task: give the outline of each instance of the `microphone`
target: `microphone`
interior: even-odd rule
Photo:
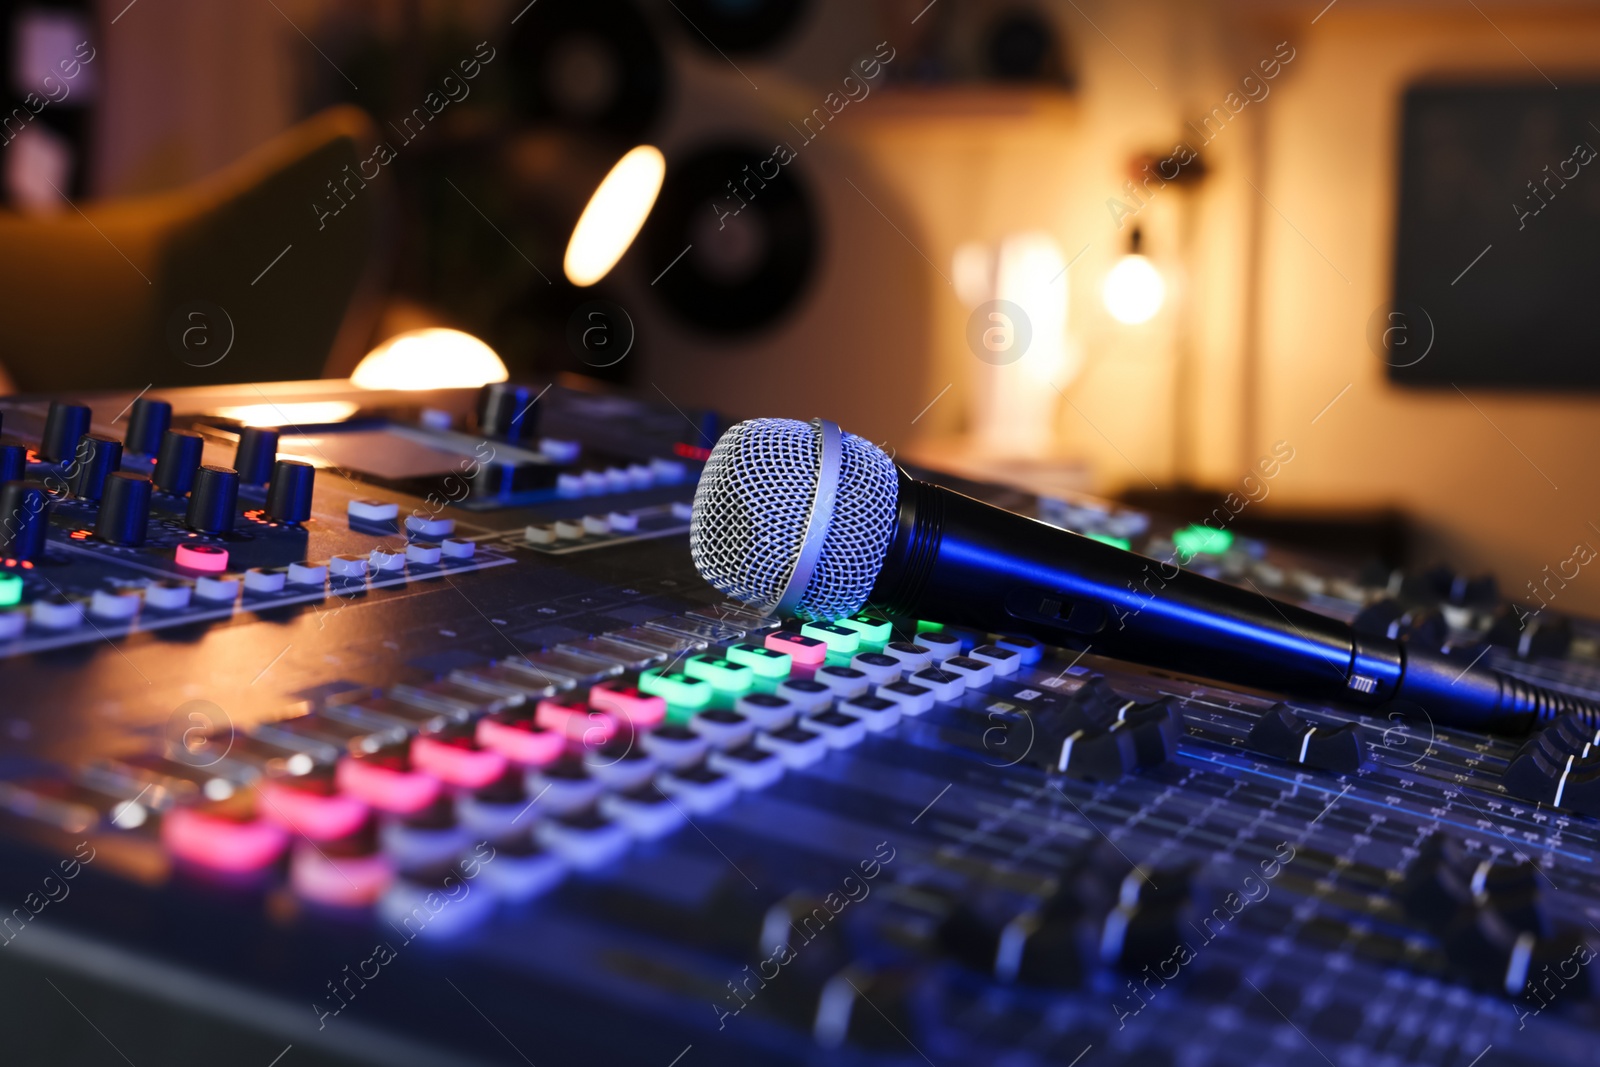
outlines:
[[[1600,729],[1600,704],[1543,688],[1486,668],[1464,667],[1435,651],[1360,633],[1340,621],[995,507],[907,475],[879,447],[824,420],[755,419],[735,424],[718,440],[707,461],[694,498],[690,543],[696,569],[715,588],[764,612],[830,620],[872,607],[886,613],[940,619],[989,631],[1026,633],[1047,642],[1186,673],[1319,699],[1375,705],[1396,701],[1419,705],[1439,724],[1490,732],[1523,733],[1564,713]]]

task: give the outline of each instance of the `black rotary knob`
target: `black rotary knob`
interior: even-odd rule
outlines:
[[[53,400],[49,405],[39,451],[40,458],[48,462],[60,462],[71,458],[78,440],[90,431],[91,409],[85,405]]]
[[[106,478],[95,529],[96,537],[115,545],[136,546],[143,544],[147,535],[152,484],[149,479],[132,472],[114,472]]]
[[[528,386],[505,382],[485,385],[479,397],[478,412],[480,428],[485,435],[516,441],[530,438],[537,428],[538,414],[536,402],[539,392]]]
[[[23,480],[26,472],[26,462],[27,450],[25,446],[15,445],[0,446],[0,483]]]
[[[69,483],[73,495],[80,499],[93,502],[100,500],[107,476],[121,468],[122,444],[113,438],[96,434],[86,434],[77,442],[71,467]]]
[[[199,532],[217,534],[230,532],[233,528],[236,516],[239,475],[234,469],[204,464],[196,471],[186,515],[186,525]]]
[[[305,522],[311,514],[315,469],[311,464],[295,460],[278,460],[274,465],[267,491],[266,512],[273,521],[286,524],[299,524]]]
[[[173,407],[168,402],[146,397],[139,397],[131,404],[124,444],[126,452],[144,455],[154,455],[158,450],[165,434],[170,427]]]
[[[154,485],[165,492],[180,496],[188,494],[193,486],[196,471],[200,464],[203,450],[203,438],[196,432],[180,430],[167,430],[162,438],[153,474]]]
[[[0,489],[0,556],[21,560],[32,559],[42,553],[47,523],[48,494],[39,485],[22,482],[6,482]]]
[[[234,468],[238,473],[242,484],[255,486],[265,484],[272,473],[279,441],[279,432],[275,429],[256,427],[246,427],[241,432],[236,451]]]

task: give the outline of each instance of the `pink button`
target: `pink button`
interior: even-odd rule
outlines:
[[[187,808],[176,808],[167,812],[162,819],[161,836],[169,851],[175,856],[197,865],[220,871],[237,872],[257,871],[273,863],[288,845],[288,833],[279,826],[257,819],[239,821]]]
[[[397,814],[411,814],[431,804],[438,796],[441,786],[439,779],[411,769],[408,762],[394,757],[375,756],[360,759],[347,757],[338,762],[335,779],[341,789],[380,810]]]
[[[345,836],[359,828],[368,815],[368,805],[356,797],[336,792],[329,788],[324,791],[289,782],[268,780],[258,787],[260,818],[315,841],[326,841]]]
[[[764,642],[765,647],[771,650],[788,654],[796,664],[809,665],[819,665],[825,662],[827,653],[827,645],[823,641],[800,634],[787,631],[776,631],[767,635]]]
[[[584,703],[567,703],[546,699],[538,702],[536,714],[536,723],[563,734],[569,740],[591,747],[603,745],[616,733],[618,719],[609,712],[596,710]]]
[[[532,767],[543,766],[556,760],[565,748],[565,734],[546,728],[520,716],[513,719],[483,718],[477,724],[476,740],[484,747],[498,751],[517,764]]]
[[[506,769],[507,758],[503,753],[492,748],[478,748],[470,737],[453,738],[449,740],[417,735],[412,741],[411,752],[412,761],[420,769],[434,775],[449,784],[474,789],[481,788],[498,779]]]
[[[637,729],[649,729],[659,724],[665,717],[667,709],[666,701],[662,697],[646,694],[634,686],[613,682],[608,682],[592,687],[587,700],[591,706],[611,713],[627,720]]]
[[[207,544],[179,544],[175,551],[175,561],[179,566],[194,570],[210,573],[218,573],[227,570],[229,556],[227,550],[219,546]]]
[[[302,842],[291,852],[290,883],[295,893],[304,899],[338,907],[360,907],[375,903],[393,881],[395,872],[392,863],[381,854],[362,856],[329,856],[308,842]]]

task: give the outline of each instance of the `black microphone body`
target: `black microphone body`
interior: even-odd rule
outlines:
[[[1574,714],[1592,727],[1600,727],[1600,706],[1486,669],[1463,666],[1440,654],[1390,639],[1361,635],[1345,622],[1181,569],[1176,562],[1155,560],[988,505],[944,488],[913,479],[901,471],[895,529],[868,603],[890,612],[941,619],[996,631],[1022,631],[1045,641],[1167,669],[1310,697],[1373,705],[1394,701],[1420,706],[1437,724],[1504,733],[1524,733],[1559,714]]]

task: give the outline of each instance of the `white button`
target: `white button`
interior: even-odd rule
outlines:
[[[916,643],[929,649],[936,663],[941,662],[947,658],[961,654],[959,639],[937,631],[929,631],[918,635]]]
[[[440,545],[429,542],[414,542],[406,546],[405,554],[406,559],[413,563],[422,564],[436,564],[440,561],[441,555]]]
[[[560,856],[574,867],[581,869],[594,869],[620,858],[631,844],[631,837],[626,828],[614,822],[592,829],[581,829],[568,826],[556,820],[543,820],[536,826],[535,835],[541,845]]]
[[[556,536],[561,539],[572,540],[584,538],[586,532],[581,522],[569,520],[558,520],[554,525]]]
[[[581,475],[585,492],[590,493],[604,493],[607,489],[608,484],[605,474],[599,471],[584,471]]]
[[[367,500],[351,500],[346,507],[349,517],[372,522],[390,521],[398,517],[398,504],[369,499]]]
[[[400,550],[390,549],[380,547],[372,549],[367,560],[375,571],[395,571],[403,569],[406,561],[406,553]]]
[[[825,710],[831,705],[835,692],[826,686],[811,680],[796,680],[782,681],[777,687],[775,694],[790,701],[804,714],[814,714]]]
[[[475,553],[476,542],[462,539],[446,539],[441,543],[440,547],[444,555],[454,558],[461,559],[472,558]]]
[[[560,496],[581,496],[585,490],[584,483],[581,475],[573,473],[559,473],[557,479],[557,491]]]
[[[770,731],[784,728],[793,722],[799,709],[787,698],[771,694],[754,693],[738,697],[734,709],[756,724],[758,728]]]
[[[1009,676],[1017,671],[1021,663],[1021,656],[1012,650],[993,645],[985,645],[974,649],[968,655],[972,658],[991,664],[994,668],[996,674],[1000,676]]]
[[[851,667],[823,666],[814,673],[814,680],[829,687],[839,698],[850,698],[866,694],[871,688],[871,681],[864,672]]]
[[[693,515],[692,503],[686,502],[676,501],[671,504],[671,513],[674,518],[684,521],[689,521]]]
[[[888,684],[900,680],[903,669],[898,659],[875,653],[861,653],[852,658],[851,666],[865,674],[872,685]],[[875,662],[886,658],[890,659],[889,663]]]
[[[763,732],[757,734],[755,743],[758,748],[775,753],[787,766],[797,768],[807,766],[820,760],[828,751],[828,743],[822,735],[799,726],[771,733]]]
[[[924,646],[908,642],[890,642],[883,650],[883,654],[891,656],[901,661],[904,670],[909,672],[924,669],[933,665],[933,652]]]
[[[607,519],[612,530],[619,533],[634,532],[638,527],[638,518],[635,514],[612,511],[608,514]]]
[[[456,524],[454,519],[412,515],[406,518],[405,526],[408,531],[414,534],[431,539],[446,537],[454,532]]]
[[[131,618],[137,613],[143,597],[136,591],[122,591],[96,590],[91,599],[90,612],[98,618],[120,620]]]
[[[313,585],[320,586],[324,584],[328,576],[328,568],[326,564],[319,564],[307,562],[289,564],[287,573],[289,582],[298,585]]]
[[[193,587],[188,582],[169,581],[156,582],[146,587],[144,595],[145,601],[149,606],[165,610],[176,610],[188,607],[192,599]]]
[[[589,534],[600,535],[608,534],[611,529],[610,524],[604,516],[596,515],[585,515],[582,520],[583,529]]]
[[[286,580],[286,575],[283,571],[275,568],[271,569],[253,568],[245,572],[244,579],[244,586],[246,590],[258,593],[275,593],[283,590]]]
[[[547,438],[541,438],[538,443],[539,452],[554,462],[564,464],[570,464],[578,459],[581,449],[579,442]]]
[[[332,576],[349,578],[364,577],[368,570],[368,558],[349,554],[341,554],[331,558],[329,562],[329,569]]]
[[[934,692],[926,686],[912,682],[902,681],[888,685],[880,686],[875,690],[875,695],[882,699],[892,701],[898,705],[903,713],[909,715],[921,715],[932,709],[936,701]]]
[[[633,487],[632,481],[626,469],[615,467],[611,467],[603,471],[608,491],[624,492]]]
[[[553,524],[529,524],[525,530],[525,537],[528,542],[534,544],[551,544],[557,539],[557,534]]]
[[[9,640],[20,636],[24,631],[27,617],[26,612],[21,609],[0,612],[0,640]]]
[[[651,460],[650,466],[657,481],[664,483],[674,483],[683,480],[686,472],[685,465],[679,461],[660,458]]]
[[[640,464],[630,464],[626,469],[627,474],[632,488],[641,489],[650,487],[655,482],[655,476],[650,467]]]
[[[240,581],[236,578],[222,578],[203,576],[196,579],[194,595],[202,599],[214,602],[231,602],[239,595]]]
[[[901,720],[902,710],[898,703],[880,698],[865,696],[842,703],[838,710],[844,714],[860,719],[867,729],[874,732],[881,732],[889,729]]]
[[[907,680],[914,684],[930,689],[937,701],[943,702],[957,699],[965,689],[965,679],[961,674],[936,668],[929,668],[915,673]]]
[[[968,656],[956,656],[944,661],[941,665],[945,671],[962,675],[969,687],[980,687],[994,681],[995,669],[991,663]]]
[[[838,712],[827,712],[820,716],[801,719],[798,725],[803,729],[821,734],[830,748],[847,748],[859,743],[865,739],[867,732],[865,723],[858,717]]]
[[[601,797],[598,806],[601,814],[625,827],[637,837],[646,840],[658,838],[680,827],[685,821],[686,817],[681,807],[671,801],[656,803],[637,800],[625,794],[609,793]]]
[[[690,729],[707,740],[713,746],[720,749],[737,748],[749,742],[755,731],[755,724],[742,714],[727,712],[710,713],[702,712],[690,718],[688,725]]]
[[[786,766],[781,758],[770,753],[763,759],[747,759],[749,750],[739,750],[735,752],[712,752],[707,759],[707,765],[710,769],[726,775],[735,780],[742,789],[757,790],[765,788],[780,780]],[[766,751],[757,748],[758,753]]]

